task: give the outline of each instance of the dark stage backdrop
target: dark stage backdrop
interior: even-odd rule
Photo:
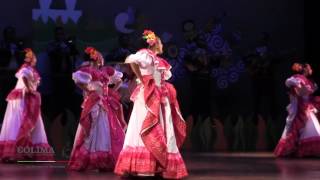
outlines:
[[[203,29],[215,17],[219,17],[223,25],[223,32],[226,38],[232,34],[240,34],[241,38],[240,46],[243,52],[254,49],[262,32],[267,32],[271,37],[270,44],[277,54],[272,66],[272,72],[266,80],[256,81],[243,66],[243,61],[239,61],[240,70],[236,68],[236,79],[229,80],[233,83],[223,84],[224,88],[218,86],[218,76],[204,82],[202,87],[207,91],[202,91],[197,87],[191,87],[208,96],[202,97],[210,104],[212,111],[211,118],[203,117],[194,117],[194,120],[187,120],[189,126],[194,128],[188,132],[189,136],[184,149],[200,151],[215,151],[232,150],[239,151],[272,150],[280,136],[285,120],[286,113],[285,108],[288,102],[284,81],[290,74],[290,66],[293,56],[304,57],[304,0],[261,0],[257,1],[241,0],[163,0],[159,1],[135,0],[30,0],[10,0],[0,5],[0,31],[7,26],[16,26],[17,36],[25,39],[26,43],[37,51],[39,61],[38,65],[42,76],[42,83],[40,89],[43,96],[44,119],[49,139],[60,156],[66,157],[71,147],[78,119],[81,99],[71,100],[76,110],[69,107],[63,110],[62,114],[58,116],[53,115],[60,104],[56,104],[51,107],[44,104],[50,100],[52,85],[48,71],[48,58],[45,52],[47,45],[53,38],[53,30],[56,25],[65,27],[67,34],[76,37],[78,48],[82,50],[84,46],[91,45],[106,53],[118,46],[117,40],[119,33],[129,33],[139,35],[145,27],[152,29],[161,36],[164,41],[174,41],[182,48],[185,44],[182,29],[182,22],[186,20],[194,20],[198,30]],[[14,71],[6,75],[1,72],[0,94],[1,98],[0,115],[2,119],[5,109],[5,97],[10,89],[15,85]],[[253,113],[257,108],[266,109],[269,113],[260,117]],[[259,100],[261,108],[254,106],[258,95]],[[225,113],[215,114],[217,110]],[[57,129],[62,130],[57,134]]]
[[[52,28],[57,20],[62,24],[69,27],[69,33],[75,33],[78,37],[81,43],[91,43],[103,47],[111,46],[114,41],[116,33],[120,31],[125,32],[129,32],[146,27],[150,27],[160,34],[167,32],[173,36],[172,38],[180,42],[182,41],[181,28],[181,22],[187,19],[194,19],[199,28],[203,28],[206,22],[211,18],[226,13],[224,21],[226,31],[241,31],[245,39],[250,46],[261,32],[269,32],[272,36],[273,42],[279,49],[296,48],[302,51],[304,46],[303,25],[303,0],[296,0],[292,1],[288,0],[279,1],[273,0],[262,0],[258,1],[240,0],[236,1],[230,0],[201,0],[197,1],[187,0],[170,1],[170,0],[155,1],[139,0],[121,0],[115,1],[103,0],[34,0],[26,1],[12,0],[4,2],[0,8],[0,30],[9,25],[17,27],[18,34],[25,37],[32,37],[34,46],[39,47],[51,39]],[[131,24],[139,24],[134,28],[129,26]]]

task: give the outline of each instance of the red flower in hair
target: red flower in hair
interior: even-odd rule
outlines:
[[[151,46],[153,46],[157,41],[157,37],[153,31],[149,30],[144,30],[142,38]]]
[[[89,55],[92,60],[97,61],[98,59],[98,52],[95,48],[91,47],[87,47],[85,50],[85,53]]]
[[[25,57],[24,61],[27,62],[31,62],[33,59],[35,55],[34,54],[32,50],[30,49],[32,48],[25,48],[24,51],[26,54],[25,53]]]
[[[303,70],[303,66],[299,63],[294,63],[292,66],[292,70],[295,72],[301,72]]]

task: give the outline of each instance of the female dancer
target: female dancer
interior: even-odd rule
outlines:
[[[293,71],[297,73],[286,80],[286,86],[290,88],[290,103],[287,108],[288,112],[288,115],[285,128],[281,138],[275,150],[275,155],[278,157],[295,156],[299,157],[308,156],[320,156],[320,127],[319,122],[316,116],[317,111],[316,107],[318,103],[315,102],[316,98],[312,96],[313,92],[317,89],[317,85],[307,78],[312,74],[312,67],[308,64],[301,64],[295,63],[292,67]]]
[[[86,59],[90,60],[88,65],[83,66],[72,75],[75,82],[84,92],[84,101],[82,105],[83,110],[81,114],[80,121],[76,135],[71,157],[67,169],[80,171],[87,170],[91,170],[95,169],[101,171],[107,171],[113,169],[124,140],[124,132],[118,119],[110,109],[110,103],[104,94],[104,84],[106,81],[106,76],[98,69],[103,65],[104,61],[100,53],[92,47],[88,47],[85,51]]]
[[[175,179],[179,179],[187,176],[187,170],[178,148],[182,145],[185,137],[185,123],[181,115],[176,97],[176,92],[173,86],[167,82],[171,75],[170,70],[171,66],[163,59],[158,56],[162,51],[162,44],[160,38],[155,35],[152,31],[145,30],[143,34],[143,38],[148,44],[149,48],[140,50],[135,54],[128,56],[125,62],[130,63],[133,70],[141,82],[136,88],[131,97],[134,102],[134,106],[132,112],[129,122],[124,144],[123,148],[119,156],[115,169],[115,173],[119,175],[152,176],[157,174],[165,178]]]
[[[37,88],[40,82],[40,76],[35,67],[36,66],[37,58],[30,48],[24,50],[25,54],[24,63],[20,68],[15,75],[18,80],[15,88],[11,91],[7,97],[8,104],[7,107],[0,136],[0,159],[5,162],[11,162],[13,161],[30,159],[37,160],[53,160],[53,151],[47,141],[47,138],[44,127],[41,114],[41,97],[39,92],[37,92]]]

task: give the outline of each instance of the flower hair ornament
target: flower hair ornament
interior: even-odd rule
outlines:
[[[148,46],[152,46],[155,45],[157,41],[157,37],[153,31],[149,30],[144,30],[142,38],[150,45]]]
[[[95,48],[91,47],[88,47],[85,49],[85,53],[89,55],[92,60],[95,61],[99,60],[99,53]]]
[[[294,63],[291,68],[292,70],[292,71],[296,72],[300,72],[304,69],[303,68],[302,64],[298,63]]]
[[[31,49],[32,48],[26,48],[25,50],[24,48],[25,56],[24,61],[28,63],[32,62],[32,61],[35,57],[35,55]]]

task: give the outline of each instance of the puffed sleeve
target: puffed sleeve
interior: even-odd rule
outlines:
[[[135,63],[142,67],[145,67],[149,65],[153,62],[153,59],[151,55],[146,51],[138,51],[137,53],[129,55],[126,60],[125,63]]]
[[[102,71],[104,75],[105,73],[108,77],[110,85],[111,84],[115,83],[119,81],[120,81],[123,76],[123,73],[119,71],[118,72],[115,68],[108,66],[106,66],[102,68]]]
[[[291,77],[287,79],[285,83],[287,87],[291,88],[292,87],[296,87],[300,85],[302,81],[298,78],[294,77]]]
[[[88,84],[92,80],[92,76],[90,74],[79,70],[79,71],[74,72],[72,75],[72,77],[76,84],[77,83]]]
[[[31,79],[32,77],[32,70],[29,69],[25,67],[21,69],[14,75],[18,78],[20,78],[24,77],[28,79]]]
[[[172,74],[170,70],[165,70],[164,73],[164,78],[165,80],[169,80],[172,76]]]
[[[115,83],[120,81],[123,76],[123,73],[119,71],[115,70],[113,75],[111,76],[110,77],[110,83]]]

